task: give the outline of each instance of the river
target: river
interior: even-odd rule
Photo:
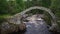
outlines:
[[[34,18],[35,16],[32,18],[31,16],[32,20],[31,18],[28,22],[25,22],[27,30],[26,28],[26,30],[25,34],[51,34],[53,33],[49,32],[48,28],[49,29],[47,26],[46,22],[41,18],[36,19]]]

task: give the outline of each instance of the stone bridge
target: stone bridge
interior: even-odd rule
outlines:
[[[9,19],[10,24],[11,23],[16,23],[17,24],[21,23],[21,19],[24,14],[25,16],[25,13],[31,11],[29,10],[37,9],[42,10],[48,13],[49,13],[52,18],[53,21],[52,24],[54,23],[55,25],[56,21],[56,17],[55,16],[50,9],[43,7],[37,6],[33,6],[35,7],[31,7],[21,12],[16,14]]]
[[[30,11],[36,9],[42,10],[48,13],[49,13],[52,18],[51,26],[50,29],[56,27],[57,26],[56,19],[56,15],[55,17],[54,13],[51,13],[53,12],[49,9],[44,7],[37,6],[33,6],[35,7],[31,7],[21,12],[14,15],[9,18],[11,19],[8,19],[8,22],[16,24],[20,24],[21,23],[21,19],[23,16],[24,14],[25,16],[25,13]]]

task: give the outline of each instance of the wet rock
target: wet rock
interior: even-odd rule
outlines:
[[[3,23],[1,25],[1,34],[6,34],[10,33],[14,31],[18,31],[16,30],[18,29],[16,25],[12,24],[10,24],[7,22]]]
[[[22,24],[18,25],[6,22],[5,22],[1,24],[1,34],[8,34],[14,32],[18,32],[20,29],[21,31],[25,29],[25,24]]]
[[[21,23],[23,24],[19,24],[19,29],[22,30],[26,29],[26,27],[25,23]]]

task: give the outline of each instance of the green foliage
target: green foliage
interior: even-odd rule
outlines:
[[[27,0],[29,1],[18,0],[12,1],[0,0],[0,14],[12,14],[12,15],[22,11],[22,10],[26,10],[24,9],[28,8],[32,6],[37,6],[35,5],[39,6],[43,6],[47,7],[50,6],[50,2],[51,4],[50,0],[38,0],[40,1],[34,0],[31,1]],[[47,3],[47,1],[48,1],[48,2]]]
[[[24,10],[24,3],[23,0],[10,1],[11,3],[10,4],[12,4],[12,5],[10,5],[10,7],[9,8],[11,9],[9,10],[9,12],[12,12],[10,14],[15,14],[20,12]],[[11,6],[12,8],[10,8]],[[12,4],[13,3],[13,4]],[[13,5],[13,6],[12,5]],[[10,11],[11,10],[11,11]]]
[[[48,7],[51,5],[51,0],[40,0],[39,2],[41,6]]]
[[[6,14],[8,12],[7,9],[7,4],[6,0],[0,0],[0,14]]]
[[[58,18],[59,16],[60,18],[60,0],[55,0],[53,1],[52,2],[50,7]]]
[[[57,19],[56,17],[57,21],[57,23],[60,27],[60,22],[59,23],[58,21],[60,21],[60,4],[60,0],[51,0],[52,3],[51,4],[50,9],[52,9],[52,12],[56,15]]]

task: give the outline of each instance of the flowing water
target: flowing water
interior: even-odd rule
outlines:
[[[49,32],[47,25],[43,19],[39,17],[40,18],[35,19],[37,18],[34,16],[32,16],[29,21],[30,22],[25,22],[27,30],[26,28],[26,30],[25,34],[51,34],[53,33]]]

